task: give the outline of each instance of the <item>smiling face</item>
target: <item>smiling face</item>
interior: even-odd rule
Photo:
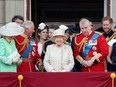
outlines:
[[[40,38],[40,39],[45,40],[47,39],[47,29],[43,29],[42,31],[38,33],[38,34]]]
[[[107,32],[111,31],[112,27],[112,23],[109,22],[109,20],[106,20],[102,22],[102,25],[104,32],[109,33]]]
[[[48,32],[48,39],[51,39],[54,31],[55,29],[50,28]]]
[[[33,36],[31,35],[35,32],[34,28],[34,24],[29,27],[25,29],[25,32],[28,37]]]
[[[60,36],[55,36],[54,38],[54,42],[55,42],[57,46],[62,46],[64,42],[64,36],[62,36],[58,35]]]

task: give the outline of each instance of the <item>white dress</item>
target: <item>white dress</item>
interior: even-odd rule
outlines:
[[[72,69],[74,65],[74,60],[72,50],[70,46],[69,45],[65,45],[65,43],[62,47],[58,47],[54,44],[50,45],[47,47],[47,49],[44,59],[44,66],[46,71],[49,72],[70,72]]]

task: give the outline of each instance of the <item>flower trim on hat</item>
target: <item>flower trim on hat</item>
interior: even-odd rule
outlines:
[[[42,23],[39,24],[38,29],[39,29],[43,30],[46,26],[46,24],[42,22]]]
[[[67,30],[68,28],[68,27],[64,25],[60,25],[59,28],[62,29]]]

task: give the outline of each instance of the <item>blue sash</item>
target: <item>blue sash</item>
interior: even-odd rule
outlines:
[[[33,47],[34,46],[29,43],[31,42],[28,42],[28,47],[27,48],[21,56],[23,58],[27,58],[28,57],[30,52],[32,51]],[[32,38],[30,38],[30,41],[34,39]]]
[[[85,57],[86,57],[87,53],[89,52],[92,47],[92,45],[89,45],[88,42],[85,46],[85,48],[83,52],[82,51],[82,56]],[[98,37],[100,35],[95,33],[90,40],[96,40]]]

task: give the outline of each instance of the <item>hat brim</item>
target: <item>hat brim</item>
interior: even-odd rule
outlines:
[[[11,30],[10,28],[6,30],[6,27],[4,26],[0,28],[0,34],[3,36],[16,36],[20,35],[24,33],[24,29],[21,27],[18,29],[14,29],[16,30],[11,32],[12,28]]]
[[[66,35],[55,35],[50,39],[54,42],[56,37],[58,36],[62,36],[64,38],[64,42],[68,39]]]
[[[2,33],[4,34],[1,33],[2,36],[17,36],[22,34],[23,33],[18,33],[16,34],[17,33],[13,34],[9,34],[5,33],[7,34]]]

